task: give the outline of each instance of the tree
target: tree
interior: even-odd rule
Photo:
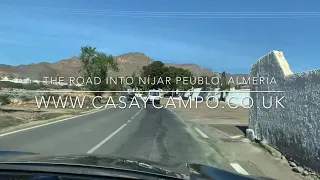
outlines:
[[[135,75],[137,74],[134,72],[133,72],[131,76],[131,77],[133,81],[133,83],[129,85],[130,88],[134,89],[138,88],[136,89],[140,89],[143,88],[142,84],[139,83],[139,77]]]
[[[15,78],[13,74],[10,73],[8,76],[9,79],[11,80]]]
[[[162,83],[158,83],[158,81],[161,77],[163,81],[164,79],[165,81],[164,67],[164,63],[163,63],[160,61],[155,61],[150,64],[146,66],[143,66],[142,70],[142,77],[146,78],[150,80],[148,83],[148,80],[144,88],[149,89],[157,89],[165,87],[165,84]]]
[[[124,88],[124,84],[123,83],[125,82],[121,82],[121,78],[120,77],[116,77],[116,81],[109,84],[108,90],[109,89],[111,91],[122,91],[126,88]]]
[[[198,80],[194,86],[194,88],[201,88],[205,91],[206,91],[211,88],[215,88],[215,84],[214,85],[211,81],[214,76],[210,77],[211,76],[201,76],[198,78],[196,79]],[[201,83],[199,79],[202,78],[203,80]],[[208,81],[208,85],[207,83]],[[213,82],[215,83],[217,82]]]
[[[149,78],[150,80],[151,81],[142,87],[147,90],[148,89],[156,89],[160,88],[163,89],[163,88],[167,89],[171,91],[174,91],[178,89],[183,90],[187,90],[191,88],[193,86],[189,83],[184,83],[182,80],[184,78],[188,78],[193,77],[193,74],[188,70],[180,68],[172,67],[173,66],[167,67],[165,67],[163,63],[160,61],[156,61],[142,68],[142,77]],[[167,77],[170,77],[170,83],[167,83],[166,80]],[[160,82],[158,85],[157,83],[160,78],[162,78],[163,82],[164,83]],[[177,77],[181,78],[181,81],[177,82]],[[155,80],[156,84],[150,84]]]
[[[176,77],[180,77],[181,79],[181,81],[176,85],[178,85],[178,89],[185,91],[190,89],[192,88],[192,84],[190,83],[190,79],[192,79],[193,77],[193,73],[192,75],[191,71],[185,69],[179,68],[176,69],[177,72]],[[183,78],[185,78],[189,79],[187,82],[187,83],[183,81]]]
[[[91,78],[92,82],[96,76],[97,77],[102,81],[98,84],[91,83],[87,83],[86,87],[91,91],[95,91],[93,94],[96,96],[100,96],[104,93],[100,91],[104,91],[108,89],[108,85],[106,81],[108,75],[108,71],[111,70],[118,71],[118,66],[115,60],[112,55],[109,55],[109,56],[104,53],[100,52],[97,51],[95,47],[87,46],[81,47],[80,61],[81,59],[83,66],[83,70],[82,72],[84,77],[86,81]]]
[[[222,92],[226,90],[228,91],[230,90],[230,86],[227,82],[227,80],[226,73],[224,72],[222,72],[221,77],[219,83],[219,91],[222,91],[220,92],[220,96],[219,100],[221,101],[225,101],[225,99],[223,95],[224,95],[224,92]]]
[[[136,76],[134,71],[131,76],[131,77],[133,80],[132,84],[129,85],[130,88],[135,89],[136,87],[136,81],[135,83]]]
[[[169,91],[173,91],[177,89],[178,87],[178,85],[176,81],[176,77],[178,76],[178,69],[174,67],[165,67],[164,70],[164,76],[169,77],[170,77],[170,83],[168,84],[166,84],[166,89],[171,90]]]

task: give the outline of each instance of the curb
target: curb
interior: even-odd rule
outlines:
[[[260,141],[256,141],[256,143],[258,143],[261,147],[265,149],[272,155],[279,158],[284,159],[286,158],[280,153],[282,152],[280,152],[274,148],[269,145],[265,143],[263,143]]]
[[[215,131],[223,136],[224,136],[230,139],[236,139],[238,138],[233,138],[233,136],[230,136],[232,135],[225,132],[218,129],[219,128],[211,127],[214,128],[214,132]]]
[[[311,169],[307,167],[301,166],[296,165],[295,161],[290,159],[291,160],[287,160],[285,156],[281,154],[278,150],[267,144],[256,140],[256,143],[260,145],[260,147],[261,147],[268,151],[271,155],[281,159],[281,160],[286,161],[289,168],[291,168],[292,171],[298,174],[300,174],[305,177],[308,176],[314,179],[315,180],[320,178],[319,174],[318,174]]]

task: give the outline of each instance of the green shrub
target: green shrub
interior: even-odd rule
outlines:
[[[37,90],[41,89],[41,85],[40,85],[36,83],[31,83],[29,84],[23,84],[23,89],[30,90]]]
[[[3,105],[10,104],[10,100],[8,96],[4,95],[0,95],[0,104]]]
[[[70,89],[75,90],[81,90],[81,87],[77,86],[69,86]]]
[[[15,88],[22,89],[23,88],[23,84],[17,83],[6,81],[0,81],[0,87],[3,88]]]
[[[65,89],[69,89],[69,86],[68,85],[64,85],[60,88]]]
[[[42,96],[47,100],[51,95],[51,98],[53,98],[57,100],[58,99],[60,95],[58,94],[50,93],[46,93]]]
[[[62,86],[53,84],[48,84],[47,87],[51,89],[62,89]]]
[[[30,101],[34,99],[34,96],[28,95],[24,95],[19,97],[23,102]]]

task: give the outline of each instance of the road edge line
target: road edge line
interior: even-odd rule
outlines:
[[[208,139],[209,137],[203,132],[198,128],[196,127],[194,127],[197,132],[204,138]]]
[[[142,107],[135,115],[131,117],[132,121],[143,109]]]

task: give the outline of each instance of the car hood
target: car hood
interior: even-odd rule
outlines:
[[[53,156],[42,155],[37,153],[26,152],[12,151],[0,151],[0,163],[39,163],[62,164],[79,164],[83,165],[109,168],[113,168],[147,172],[166,176],[183,179],[189,179],[193,176],[198,176],[205,177],[210,179],[214,178],[215,179],[256,179],[253,177],[245,176],[238,174],[211,167],[198,164],[183,164],[179,163],[175,164],[168,164],[132,158],[129,159],[117,156],[102,155],[92,154],[69,155]],[[178,173],[173,169],[181,169],[181,167],[185,169],[184,173]],[[269,179],[267,178],[257,177],[260,179]]]

